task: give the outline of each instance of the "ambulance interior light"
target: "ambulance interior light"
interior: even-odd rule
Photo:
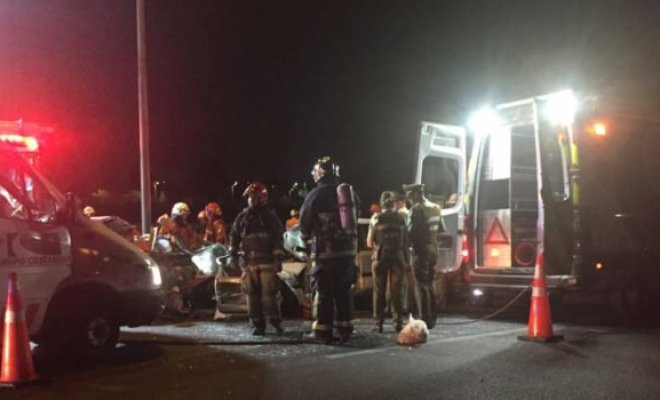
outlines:
[[[501,124],[500,118],[496,111],[489,107],[484,107],[473,113],[469,118],[467,124],[469,129],[479,135],[486,135],[490,133]]]
[[[578,107],[578,101],[574,94],[571,90],[564,90],[543,97],[547,100],[543,111],[546,118],[552,123],[562,125],[569,125],[573,123]]]

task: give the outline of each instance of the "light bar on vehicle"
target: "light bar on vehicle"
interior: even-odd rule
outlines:
[[[47,127],[32,123],[24,123],[22,119],[11,121],[0,121],[0,144],[5,145],[17,151],[36,153],[39,149],[40,145],[40,138],[45,134],[49,134],[53,132],[53,128]]]
[[[34,152],[38,151],[39,145],[38,141],[35,137],[29,136],[24,136],[14,133],[10,133],[0,132],[0,142],[6,143],[15,147],[19,150],[24,150],[30,152]]]

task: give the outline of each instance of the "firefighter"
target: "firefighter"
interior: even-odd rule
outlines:
[[[203,241],[206,244],[210,244],[217,243],[226,244],[227,241],[225,224],[222,218],[222,211],[220,205],[216,202],[209,202],[203,211],[205,217],[200,222],[204,224]]]
[[[299,222],[298,214],[298,210],[294,209],[290,209],[290,216],[291,217],[286,220],[286,229],[289,230],[297,226]]]
[[[204,245],[211,245],[217,243],[224,245],[226,244],[227,238],[225,223],[222,219],[222,210],[220,206],[217,202],[209,202],[202,211],[198,212],[198,219],[201,226],[201,233]],[[214,285],[216,301],[216,310],[213,319],[216,321],[224,321],[229,320],[230,316],[220,311],[221,299],[221,281],[226,275],[226,271],[220,266],[216,275]]]
[[[176,246],[185,251],[191,251],[200,247],[200,238],[189,220],[190,212],[190,208],[186,202],[178,202],[173,205],[170,216],[164,215],[158,218],[158,222],[161,226],[160,235],[169,235],[171,243]]]
[[[328,156],[317,159],[311,174],[317,185],[306,197],[301,208],[299,224],[302,237],[308,245],[314,240],[315,248],[315,262],[309,273],[311,286],[314,293],[312,337],[317,342],[329,344],[332,340],[333,321],[342,342],[348,341],[352,333],[353,304],[351,286],[357,279],[355,261],[357,249],[357,241],[356,206],[352,189],[348,184],[338,184],[338,168]]]
[[[405,216],[397,212],[394,205],[395,193],[390,191],[386,191],[381,194],[380,201],[381,211],[375,214],[369,227],[367,238],[367,246],[373,249],[372,256],[372,271],[374,275],[373,305],[374,323],[373,331],[382,333],[386,304],[386,292],[388,276],[390,280],[390,297],[392,305],[392,316],[395,323],[395,329],[398,333],[403,327],[404,272],[406,269],[407,235],[406,220]]]
[[[429,328],[434,328],[436,321],[433,285],[435,272],[435,267],[438,257],[438,235],[446,230],[441,214],[441,207],[426,199],[423,193],[424,184],[411,184],[402,186],[412,204],[408,221],[409,238],[413,251],[413,269],[416,281],[415,294],[417,310]]]
[[[236,218],[232,226],[230,237],[230,252],[233,265],[238,265],[238,256],[241,251],[244,259],[242,279],[248,295],[248,313],[253,329],[253,335],[261,336],[265,334],[267,318],[279,336],[283,333],[279,303],[279,279],[276,273],[281,271],[283,255],[283,236],[284,230],[281,222],[274,212],[267,208],[268,194],[266,186],[259,182],[252,182],[246,189],[242,196],[247,197],[248,205]]]

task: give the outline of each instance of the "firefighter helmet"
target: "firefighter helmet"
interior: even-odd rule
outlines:
[[[268,200],[268,190],[265,184],[258,182],[253,182],[248,185],[243,194],[244,197],[248,197],[255,196],[253,198],[258,200],[258,204],[265,204]]]
[[[190,214],[190,207],[184,202],[178,202],[173,205],[171,213],[171,218],[175,218],[179,216],[188,215]]]
[[[339,166],[333,162],[329,156],[322,156],[316,160],[312,171],[312,175],[315,182],[316,182],[325,176],[339,176]]]
[[[83,213],[84,215],[89,218],[95,216],[96,213],[94,208],[91,206],[86,206],[85,208],[84,206]]]
[[[218,217],[222,215],[222,211],[220,205],[216,202],[210,202],[205,206],[205,211],[208,217]]]

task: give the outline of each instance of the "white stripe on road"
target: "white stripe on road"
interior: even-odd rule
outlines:
[[[429,341],[424,345],[430,345],[446,343],[450,343],[469,340],[493,336],[497,336],[516,333],[521,333],[527,330],[526,326],[525,328],[519,328],[483,333],[471,335],[446,338],[441,338]],[[391,350],[397,347],[393,346],[385,347],[337,354],[326,355],[325,358],[330,359],[338,359],[377,353],[379,352]],[[410,347],[408,346],[400,346],[403,347]]]

